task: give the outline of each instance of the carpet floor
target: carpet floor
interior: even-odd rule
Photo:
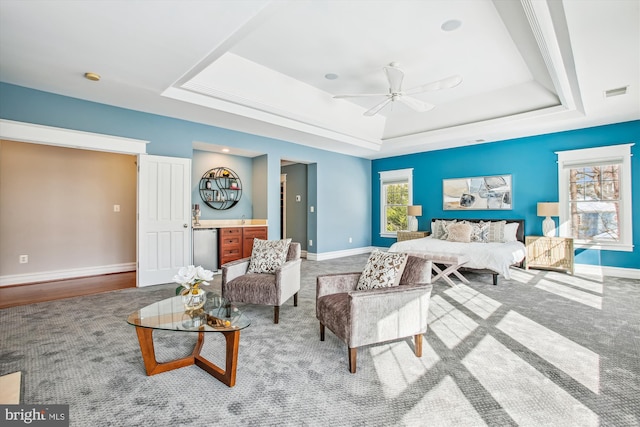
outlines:
[[[122,290],[0,310],[0,375],[22,370],[22,402],[34,404],[69,404],[71,426],[397,426],[640,426],[640,280],[566,275],[552,272],[513,269],[513,277],[492,287],[490,275],[466,274],[471,283],[454,288],[441,281],[434,284],[429,311],[430,325],[424,341],[422,358],[415,357],[410,341],[403,340],[359,349],[357,374],[349,374],[346,346],[328,330],[325,342],[321,342],[315,312],[315,278],[320,274],[362,270],[368,256],[363,255],[325,261],[303,261],[298,308],[289,301],[280,309],[280,324],[272,324],[273,308],[240,304],[252,324],[241,332],[236,387],[228,388],[195,365],[150,377],[146,376],[134,327],[125,323],[128,315],[141,307],[174,295],[175,284]],[[165,361],[191,353],[197,334],[155,331],[154,338],[158,360]],[[203,356],[224,367],[224,340],[221,334],[206,334]],[[216,276],[210,290],[220,289],[220,276]]]

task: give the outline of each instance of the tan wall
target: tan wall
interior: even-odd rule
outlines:
[[[135,156],[8,141],[0,141],[0,276],[88,268],[136,262],[136,190],[137,170]],[[29,255],[28,264],[19,264],[19,255]],[[114,212],[114,204],[120,204],[120,212]]]

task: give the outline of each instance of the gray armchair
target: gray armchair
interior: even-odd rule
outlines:
[[[301,253],[300,243],[290,242],[286,262],[273,273],[247,273],[251,258],[246,258],[222,264],[222,296],[232,302],[239,302],[274,306],[274,323],[279,323],[279,309],[281,305],[293,296],[294,300],[294,306],[297,306],[297,296],[300,289]]]
[[[320,323],[320,340],[325,341],[325,327],[329,328],[338,338],[346,343],[348,347],[349,368],[351,373],[356,373],[356,363],[357,347],[414,336],[414,350],[417,357],[422,357],[422,339],[427,330],[428,307],[432,288],[431,281],[431,260],[409,255],[399,286],[366,290],[355,290],[361,273],[350,273],[323,275],[317,277],[316,295],[316,315]]]

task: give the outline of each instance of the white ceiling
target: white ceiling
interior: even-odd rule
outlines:
[[[640,0],[415,0],[271,1],[267,0],[161,1],[37,1],[1,0],[0,5],[0,81],[102,103],[199,122],[367,158],[376,158],[640,119]],[[414,97],[437,106],[419,114],[399,102],[393,102],[371,118],[362,114],[385,97],[334,99],[337,94],[386,93],[389,87],[382,67],[397,61],[405,74],[403,90],[458,74],[464,82],[453,88],[419,94]],[[628,86],[627,95],[606,98],[603,91]],[[454,31],[443,31],[443,23],[458,19],[462,25]],[[101,74],[101,82],[91,82],[82,77],[86,71]],[[339,76],[333,80],[324,78],[329,72]]]

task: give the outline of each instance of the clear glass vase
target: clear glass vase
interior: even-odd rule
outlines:
[[[197,288],[191,288],[193,289],[183,291],[182,296],[182,301],[184,305],[186,311],[197,310],[203,307],[206,301],[206,293],[203,289]]]

